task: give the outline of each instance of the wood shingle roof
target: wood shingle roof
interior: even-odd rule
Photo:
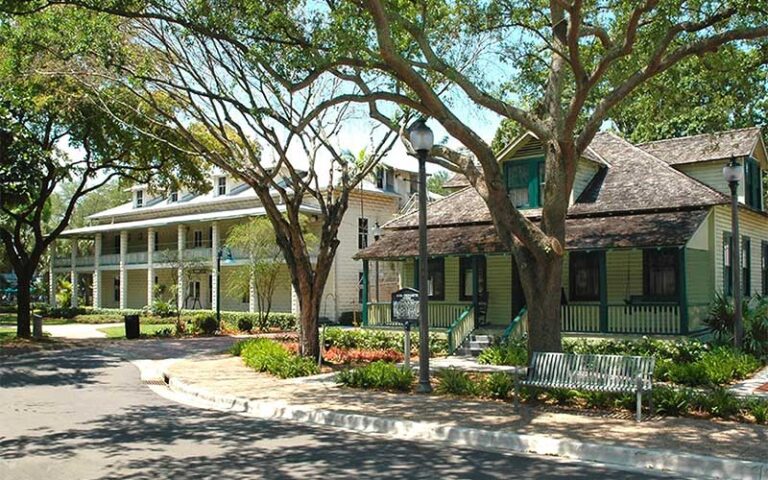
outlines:
[[[668,139],[641,144],[638,147],[672,165],[726,159],[732,156],[737,157],[750,155],[754,150],[760,140],[761,130],[757,127],[746,128],[714,133]]]

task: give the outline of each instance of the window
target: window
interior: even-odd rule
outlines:
[[[119,235],[115,235],[117,236],[113,237],[113,241],[114,253],[120,253],[120,237]]]
[[[358,220],[358,248],[361,249],[368,247],[368,230],[369,232],[368,223],[368,219],[361,216]]]
[[[768,295],[768,242],[764,241],[761,244],[761,266],[762,288],[762,295]]]
[[[723,237],[723,260],[722,258],[723,266],[723,293],[728,296],[732,295],[732,279],[731,254],[732,238],[730,232],[724,232]]]
[[[679,253],[677,249],[673,248],[666,248],[655,250],[643,250],[643,265],[644,293],[645,297],[660,298],[677,297],[678,291]]]
[[[159,250],[159,232],[155,231],[154,234],[154,250],[157,251]]]
[[[519,208],[537,208],[542,206],[542,198],[544,175],[544,161],[540,159],[512,161],[506,163],[504,168],[508,195],[512,203]]]
[[[135,204],[137,208],[139,208],[143,206],[143,190],[139,190],[135,192],[136,196],[136,202]]]
[[[472,279],[473,273],[473,258],[476,258],[478,269],[478,294],[486,293],[486,258],[483,256],[476,257],[464,257],[460,258],[459,280],[460,300],[465,301],[471,301],[473,298],[473,283]]]
[[[755,209],[762,210],[762,172],[758,162],[752,158],[748,158],[744,163],[744,182],[745,204]]]
[[[600,301],[600,260],[601,252],[582,252],[574,251],[569,254],[569,281],[570,299],[574,301]]]
[[[154,276],[154,285],[158,285],[159,283],[159,278],[158,276]]]
[[[114,301],[119,303],[120,299],[120,280],[119,276],[114,278],[113,284],[114,290]]]
[[[202,247],[203,243],[203,238],[202,231],[198,230],[195,230],[193,234],[193,248],[197,248]]]
[[[177,202],[178,200],[178,191],[173,191],[170,193],[170,197],[169,201],[172,202]]]
[[[226,195],[227,191],[227,180],[225,176],[221,176],[223,177],[218,177],[217,182],[217,194],[220,195]]]
[[[444,300],[445,296],[444,258],[434,258],[428,260],[428,291],[430,300]]]
[[[359,272],[358,275],[358,303],[361,304],[363,303],[363,289],[364,285],[363,278],[363,272]]]
[[[741,258],[742,280],[742,294],[745,296],[749,296],[751,291],[751,241],[750,237],[742,236],[742,248],[740,254]]]
[[[380,167],[376,172],[376,187],[388,191],[394,191],[394,171],[385,167]]]
[[[189,292],[190,296],[193,300],[193,309],[195,303],[199,302],[200,298],[201,286],[199,281],[191,281],[189,287]]]

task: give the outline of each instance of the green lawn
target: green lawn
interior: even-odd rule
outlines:
[[[152,336],[157,331],[167,328],[174,329],[174,323],[167,323],[165,324],[140,324],[140,331],[143,336]],[[119,326],[117,327],[112,327],[100,328],[99,330],[107,335],[108,338],[125,338],[125,330],[124,326]]]
[[[44,325],[59,325],[71,323],[75,323],[74,319],[56,318],[43,318]],[[17,316],[16,313],[0,313],[0,324],[10,324],[15,325]]]
[[[16,338],[16,332],[15,328],[8,328],[2,327],[4,328],[0,328],[0,344],[12,340]]]

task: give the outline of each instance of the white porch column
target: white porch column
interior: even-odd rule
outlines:
[[[52,252],[51,255],[49,269],[49,305],[55,308],[57,303],[56,298],[56,277],[54,271],[54,265],[55,259],[54,250],[52,246],[50,250]]]
[[[249,313],[255,313],[257,309],[257,300],[255,280],[255,275],[251,274],[249,280]]]
[[[219,280],[218,282],[219,273],[217,269],[217,264],[220,239],[218,222],[214,221],[211,225],[211,251],[212,255],[211,278],[211,300],[212,304],[210,308],[215,311],[219,292]]]
[[[120,249],[119,272],[119,309],[127,309],[127,261],[128,239],[128,233],[125,229],[120,232]]]
[[[179,309],[184,309],[185,291],[183,265],[183,253],[184,255],[186,237],[185,226],[180,224],[177,228],[177,263],[178,267],[177,272],[177,304]]]
[[[93,293],[93,308],[101,308],[101,284],[100,263],[100,259],[102,248],[102,233],[96,233],[94,240],[94,267],[92,283]]]
[[[155,250],[155,229],[150,226],[147,230],[147,306],[151,307],[154,301],[154,276],[155,276],[153,260],[153,254]]]
[[[297,316],[301,315],[300,314],[300,304],[296,290],[291,282],[291,313]]]
[[[78,241],[78,237],[73,237],[71,241],[71,267],[70,274],[71,290],[72,290],[70,306],[75,309],[78,305],[78,275],[76,271],[77,247]]]

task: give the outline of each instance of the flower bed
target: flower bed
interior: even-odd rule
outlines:
[[[283,378],[292,378],[313,375],[319,373],[318,365],[311,359],[298,356],[285,345],[271,339],[260,338],[256,339],[250,339],[238,342],[231,349],[232,354],[241,357],[245,365],[259,372],[265,372]]]

